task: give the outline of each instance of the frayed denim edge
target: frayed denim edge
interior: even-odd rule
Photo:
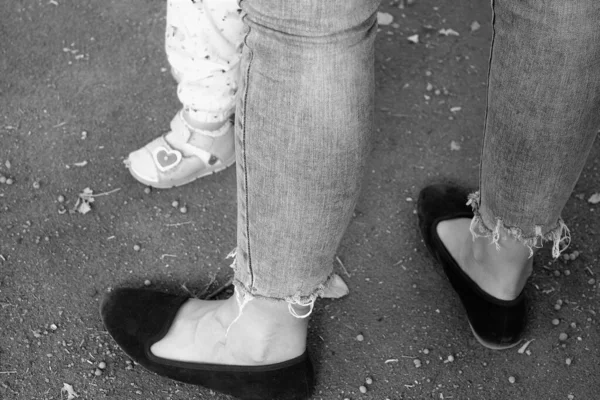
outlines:
[[[557,259],[562,252],[566,250],[570,244],[571,240],[570,230],[561,218],[558,219],[557,226],[545,234],[542,233],[542,226],[536,225],[534,229],[535,232],[533,236],[524,236],[521,228],[506,226],[501,218],[497,217],[495,226],[493,230],[488,228],[485,224],[479,210],[480,206],[480,192],[478,191],[469,195],[467,205],[471,206],[473,210],[474,216],[471,222],[470,229],[473,239],[480,237],[486,237],[491,238],[491,243],[495,244],[497,249],[500,250],[499,241],[503,232],[519,241],[529,249],[531,258],[534,253],[533,249],[543,247],[544,242],[552,241],[552,256]]]
[[[233,283],[235,287],[235,296],[240,310],[238,315],[228,328],[228,330],[241,316],[244,308],[252,299],[259,298],[274,301],[284,301],[288,303],[288,309],[291,315],[297,318],[307,318],[312,314],[317,297],[323,297],[326,289],[336,274],[333,273],[309,295],[302,295],[299,293],[283,298],[276,298],[253,294],[245,284],[239,280],[234,278]],[[236,260],[237,249],[233,249],[226,258],[234,258],[230,266],[235,271],[237,265]],[[294,309],[294,305],[305,307],[309,307],[308,313],[300,314]]]

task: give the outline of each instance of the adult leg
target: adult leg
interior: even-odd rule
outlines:
[[[367,155],[373,120],[374,58],[377,0],[353,0],[281,2],[277,0],[245,0],[240,3],[247,28],[242,56],[242,88],[236,112],[236,137],[238,192],[238,242],[234,261],[236,295],[229,300],[218,302],[189,301],[181,309],[167,336],[152,347],[153,353],[164,358],[241,365],[270,364],[289,359],[305,352],[307,320],[315,301],[332,281],[332,262],[334,254],[353,212]]]
[[[562,246],[569,241],[569,231],[559,216],[577,181],[600,125],[600,3],[596,1],[565,2],[558,0],[494,0],[494,34],[489,74],[488,103],[480,176],[480,192],[471,196],[475,214],[469,234],[469,220],[449,220],[438,224],[438,232],[450,252],[469,276],[487,292],[500,299],[509,300],[516,298],[522,290],[530,273],[533,250],[547,240],[553,243],[553,256],[558,257]]]

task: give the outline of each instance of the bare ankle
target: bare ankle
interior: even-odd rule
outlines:
[[[527,264],[531,254],[530,249],[522,243],[511,237],[500,237],[498,241],[494,243],[489,237],[478,237],[473,240],[472,252],[472,256],[475,261],[481,264],[499,264],[519,266],[523,266]]]

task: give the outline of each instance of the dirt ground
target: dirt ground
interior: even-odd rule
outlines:
[[[0,174],[13,182],[0,184],[0,399],[67,399],[66,383],[83,399],[226,399],[210,391],[160,378],[130,363],[103,329],[97,310],[102,294],[113,286],[149,286],[178,292],[209,293],[226,283],[232,274],[225,257],[235,244],[235,168],[181,188],[150,192],[131,178],[122,161],[129,153],[164,131],[179,105],[163,51],[164,1],[140,0],[8,0],[0,2]],[[429,256],[418,235],[414,201],[421,186],[448,176],[476,186],[484,114],[487,66],[491,32],[489,2],[472,0],[420,0],[412,7],[400,8],[398,2],[384,2],[381,11],[393,15],[393,22],[381,26],[377,44],[377,132],[364,189],[353,220],[338,251],[336,267],[352,291],[345,299],[319,301],[310,327],[309,346],[319,372],[315,399],[595,399],[600,388],[600,355],[598,334],[599,208],[586,201],[599,190],[599,143],[595,147],[563,215],[573,234],[572,248],[581,254],[573,261],[552,261],[548,250],[535,255],[535,273],[527,288],[531,301],[530,322],[523,339],[533,340],[523,354],[516,348],[496,353],[481,347],[473,338],[456,295]],[[98,194],[89,213],[70,212],[86,187]],[[174,200],[187,207],[187,214],[171,206]],[[418,33],[418,44],[408,39]]]

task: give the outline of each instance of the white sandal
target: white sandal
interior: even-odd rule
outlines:
[[[143,184],[162,189],[183,185],[205,176],[221,171],[235,163],[235,153],[234,130],[233,124],[228,120],[222,127],[215,131],[204,131],[192,128],[184,120],[180,111],[171,122],[171,131],[157,138],[142,148],[131,153],[125,163],[133,177]]]

